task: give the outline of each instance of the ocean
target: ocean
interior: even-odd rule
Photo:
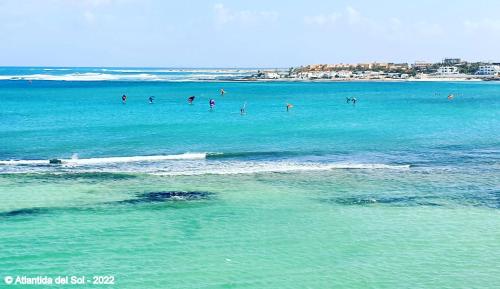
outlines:
[[[70,288],[481,288],[497,288],[500,280],[500,84],[493,82],[241,82],[226,80],[251,74],[256,69],[43,68],[5,67],[0,68],[0,274],[2,286],[8,276],[45,277],[84,276],[85,283]],[[93,284],[95,276],[111,276],[114,285]],[[211,98],[217,103],[213,109],[208,106]],[[188,104],[187,97],[196,96],[194,103]],[[345,99],[356,97],[355,105]],[[294,104],[287,113],[286,103]],[[62,163],[49,164],[55,158]],[[121,95],[128,95],[123,105]]]

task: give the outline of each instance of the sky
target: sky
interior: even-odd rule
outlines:
[[[384,0],[290,0],[286,1],[266,0],[217,0],[213,1],[167,0],[0,0],[0,66],[103,66],[126,67],[286,67],[319,63],[397,62],[439,61],[446,57],[456,57],[471,61],[500,61],[500,1],[496,0],[441,0],[396,1]]]

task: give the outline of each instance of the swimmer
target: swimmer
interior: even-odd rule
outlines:
[[[210,110],[212,110],[215,106],[215,100],[214,99],[210,99],[209,102]]]
[[[452,100],[454,97],[454,95],[453,94],[449,94],[447,98],[448,100]]]
[[[190,96],[188,99],[188,103],[191,104],[193,104],[193,102],[195,98],[195,96]]]
[[[126,104],[127,98],[127,97],[124,93],[122,96],[122,103],[125,104]]]
[[[221,88],[220,91],[220,95],[223,96],[224,96],[225,92],[223,88]]]
[[[357,100],[354,96],[351,100],[352,100],[354,106],[356,104]]]
[[[286,105],[286,109],[287,113],[292,107],[293,109],[293,105],[289,103],[287,103]]]
[[[246,114],[246,101],[244,104],[240,109],[240,114],[242,115]]]
[[[149,99],[149,103],[152,104],[154,100],[154,96],[150,96]]]
[[[346,103],[350,103],[351,99],[352,98],[346,97]]]

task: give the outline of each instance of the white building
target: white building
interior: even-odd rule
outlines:
[[[269,79],[278,79],[280,78],[280,74],[276,72],[269,71],[265,71],[267,72],[264,72],[264,78]]]
[[[423,61],[416,61],[413,66],[414,68],[419,69],[425,69],[430,67],[434,64],[429,62]]]
[[[459,73],[458,68],[453,66],[442,66],[438,68],[437,73],[439,75],[455,75]]]
[[[335,77],[338,78],[348,78],[352,77],[352,71],[346,70],[341,70],[343,71],[338,71]]]
[[[495,75],[500,74],[500,66],[496,65],[482,65],[484,66],[479,66],[479,70],[475,73],[478,75]]]

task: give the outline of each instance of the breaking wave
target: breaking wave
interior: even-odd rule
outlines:
[[[74,73],[57,75],[55,74],[38,74],[16,75],[0,75],[0,80],[22,80],[31,81],[36,80],[59,81],[158,81],[163,79],[157,75],[144,73],[134,74],[117,74],[95,73],[87,72],[89,73]]]
[[[182,153],[184,154],[168,155],[142,156],[114,157],[90,158],[79,159],[75,157],[68,159],[52,159],[60,161],[60,164],[65,165],[94,165],[116,163],[150,162],[170,160],[197,160],[206,158],[206,153]],[[3,160],[5,161],[0,161],[0,165],[50,165],[52,160]]]
[[[257,72],[257,70],[243,69],[191,69],[187,70],[179,69],[113,69],[109,68],[89,69],[84,70],[64,68],[45,68],[34,72],[28,71],[21,71],[17,74],[0,74],[0,80],[14,80],[35,81],[39,80],[48,81],[211,81],[240,79],[244,77],[249,76]]]
[[[354,169],[359,170],[378,170],[382,169],[389,170],[408,170],[411,165],[401,165],[346,163],[311,163],[289,162],[217,162],[213,165],[210,165],[199,167],[195,169],[187,169],[165,170],[150,173],[156,175],[171,176],[194,175],[231,175],[246,174],[269,173],[282,173],[305,172]]]
[[[259,153],[228,153],[225,159],[223,153],[214,153],[196,152],[170,155],[136,156],[89,158],[79,158],[75,157],[66,159],[38,160],[6,160],[0,161],[0,173],[124,173],[139,173],[170,176],[195,175],[224,175],[270,173],[282,173],[306,171],[353,170],[408,170],[411,165],[403,164],[365,163],[324,161],[309,161],[302,159],[279,159],[271,160],[264,158],[253,158]]]

